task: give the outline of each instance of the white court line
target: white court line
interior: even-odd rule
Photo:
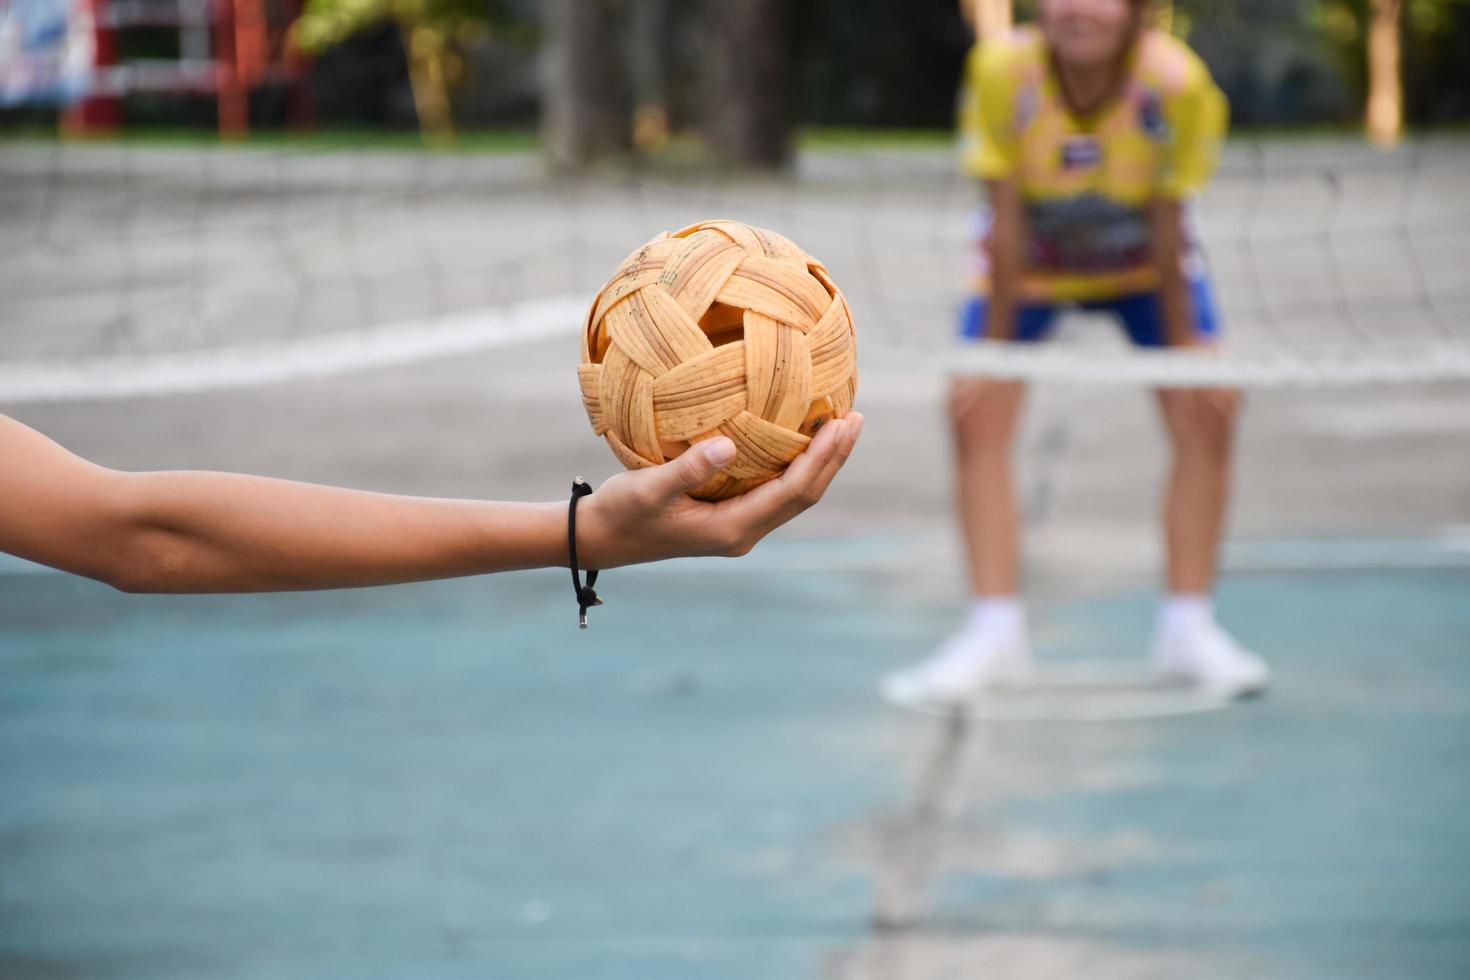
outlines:
[[[0,361],[0,403],[27,403],[92,400],[202,392],[332,376],[367,369],[391,367],[577,333],[588,310],[586,297],[552,296],[498,308],[449,314],[440,317],[256,344],[192,351],[56,360]]]

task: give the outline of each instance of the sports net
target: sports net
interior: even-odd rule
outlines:
[[[0,310],[0,399],[11,402],[84,399],[249,385],[396,364],[575,333],[590,297],[627,251],[653,234],[710,217],[732,217],[781,230],[827,264],[850,299],[857,320],[863,366],[1114,384],[1349,384],[1470,378],[1470,288],[1463,275],[1470,237],[1470,141],[1454,137],[1417,140],[1387,154],[1346,138],[1234,141],[1196,210],[1229,341],[1222,355],[1133,350],[1115,330],[1082,315],[1065,318],[1056,343],[959,345],[953,341],[956,311],[965,291],[977,188],[959,173],[952,147],[942,141],[904,144],[827,138],[807,140],[790,175],[767,179],[693,167],[612,171],[576,178],[548,175],[535,152],[395,152],[344,141],[245,147],[10,142],[0,154],[4,303]]]

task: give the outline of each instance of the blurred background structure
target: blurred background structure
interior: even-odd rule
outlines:
[[[658,150],[667,135],[697,132],[720,155],[758,164],[780,163],[797,126],[946,128],[970,21],[984,30],[1005,30],[1013,13],[1010,0],[919,0],[913,3],[753,0],[738,4],[660,0],[70,0],[12,0],[0,9],[0,102],[8,124],[50,125],[55,113],[30,105],[87,96],[64,117],[68,127],[87,131],[211,125],[230,135],[247,129],[374,127],[420,130],[439,141],[458,129],[542,127],[552,159],[578,165],[599,154]],[[1317,127],[1369,122],[1377,138],[1390,139],[1402,120],[1415,127],[1453,125],[1470,119],[1470,70],[1461,54],[1470,44],[1470,10],[1462,0],[1178,1],[1162,5],[1158,16],[1202,53],[1231,101],[1236,126]]]
[[[609,574],[604,615],[578,635],[561,572],[331,595],[140,599],[15,562],[0,562],[0,977],[729,977],[933,980],[946,977],[1463,977],[1470,973],[1470,776],[1462,763],[1470,744],[1470,281],[1470,3],[1463,0],[1175,0],[1157,15],[1202,54],[1231,100],[1235,131],[1198,213],[1234,349],[1221,363],[1251,390],[1220,607],[1281,678],[1266,700],[1187,718],[950,725],[879,704],[876,678],[935,644],[959,612],[941,372],[966,269],[976,189],[958,173],[951,131],[961,64],[974,34],[1029,17],[1026,3],[850,0],[0,0],[0,408],[90,458],[120,468],[221,468],[409,493],[554,499],[576,473],[601,480],[617,465],[588,433],[575,383],[576,333],[588,299],[627,251],[657,232],[721,214],[780,229],[827,264],[853,304],[859,334],[866,441],[822,505],[740,562],[699,561]],[[1154,489],[1164,460],[1144,383],[1186,375],[1071,320],[1037,384],[1022,447],[1029,572],[1043,660],[1064,665],[1141,659],[1158,560]]]

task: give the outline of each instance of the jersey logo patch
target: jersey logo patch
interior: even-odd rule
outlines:
[[[1075,136],[1066,139],[1061,148],[1061,162],[1063,169],[1070,170],[1093,169],[1102,162],[1102,147],[1100,142],[1092,136]]]
[[[1157,93],[1147,90],[1139,97],[1137,117],[1139,127],[1147,136],[1157,142],[1163,142],[1168,136],[1168,126],[1164,113],[1162,103]]]

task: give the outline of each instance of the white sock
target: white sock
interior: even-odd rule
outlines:
[[[967,631],[980,632],[995,637],[1008,640],[1019,639],[1024,635],[1026,628],[1024,603],[1017,596],[984,596],[973,599],[965,627]]]
[[[1159,633],[1167,635],[1195,629],[1214,622],[1212,598],[1207,594],[1177,593],[1170,593],[1165,596],[1160,605],[1158,615],[1157,626]]]

